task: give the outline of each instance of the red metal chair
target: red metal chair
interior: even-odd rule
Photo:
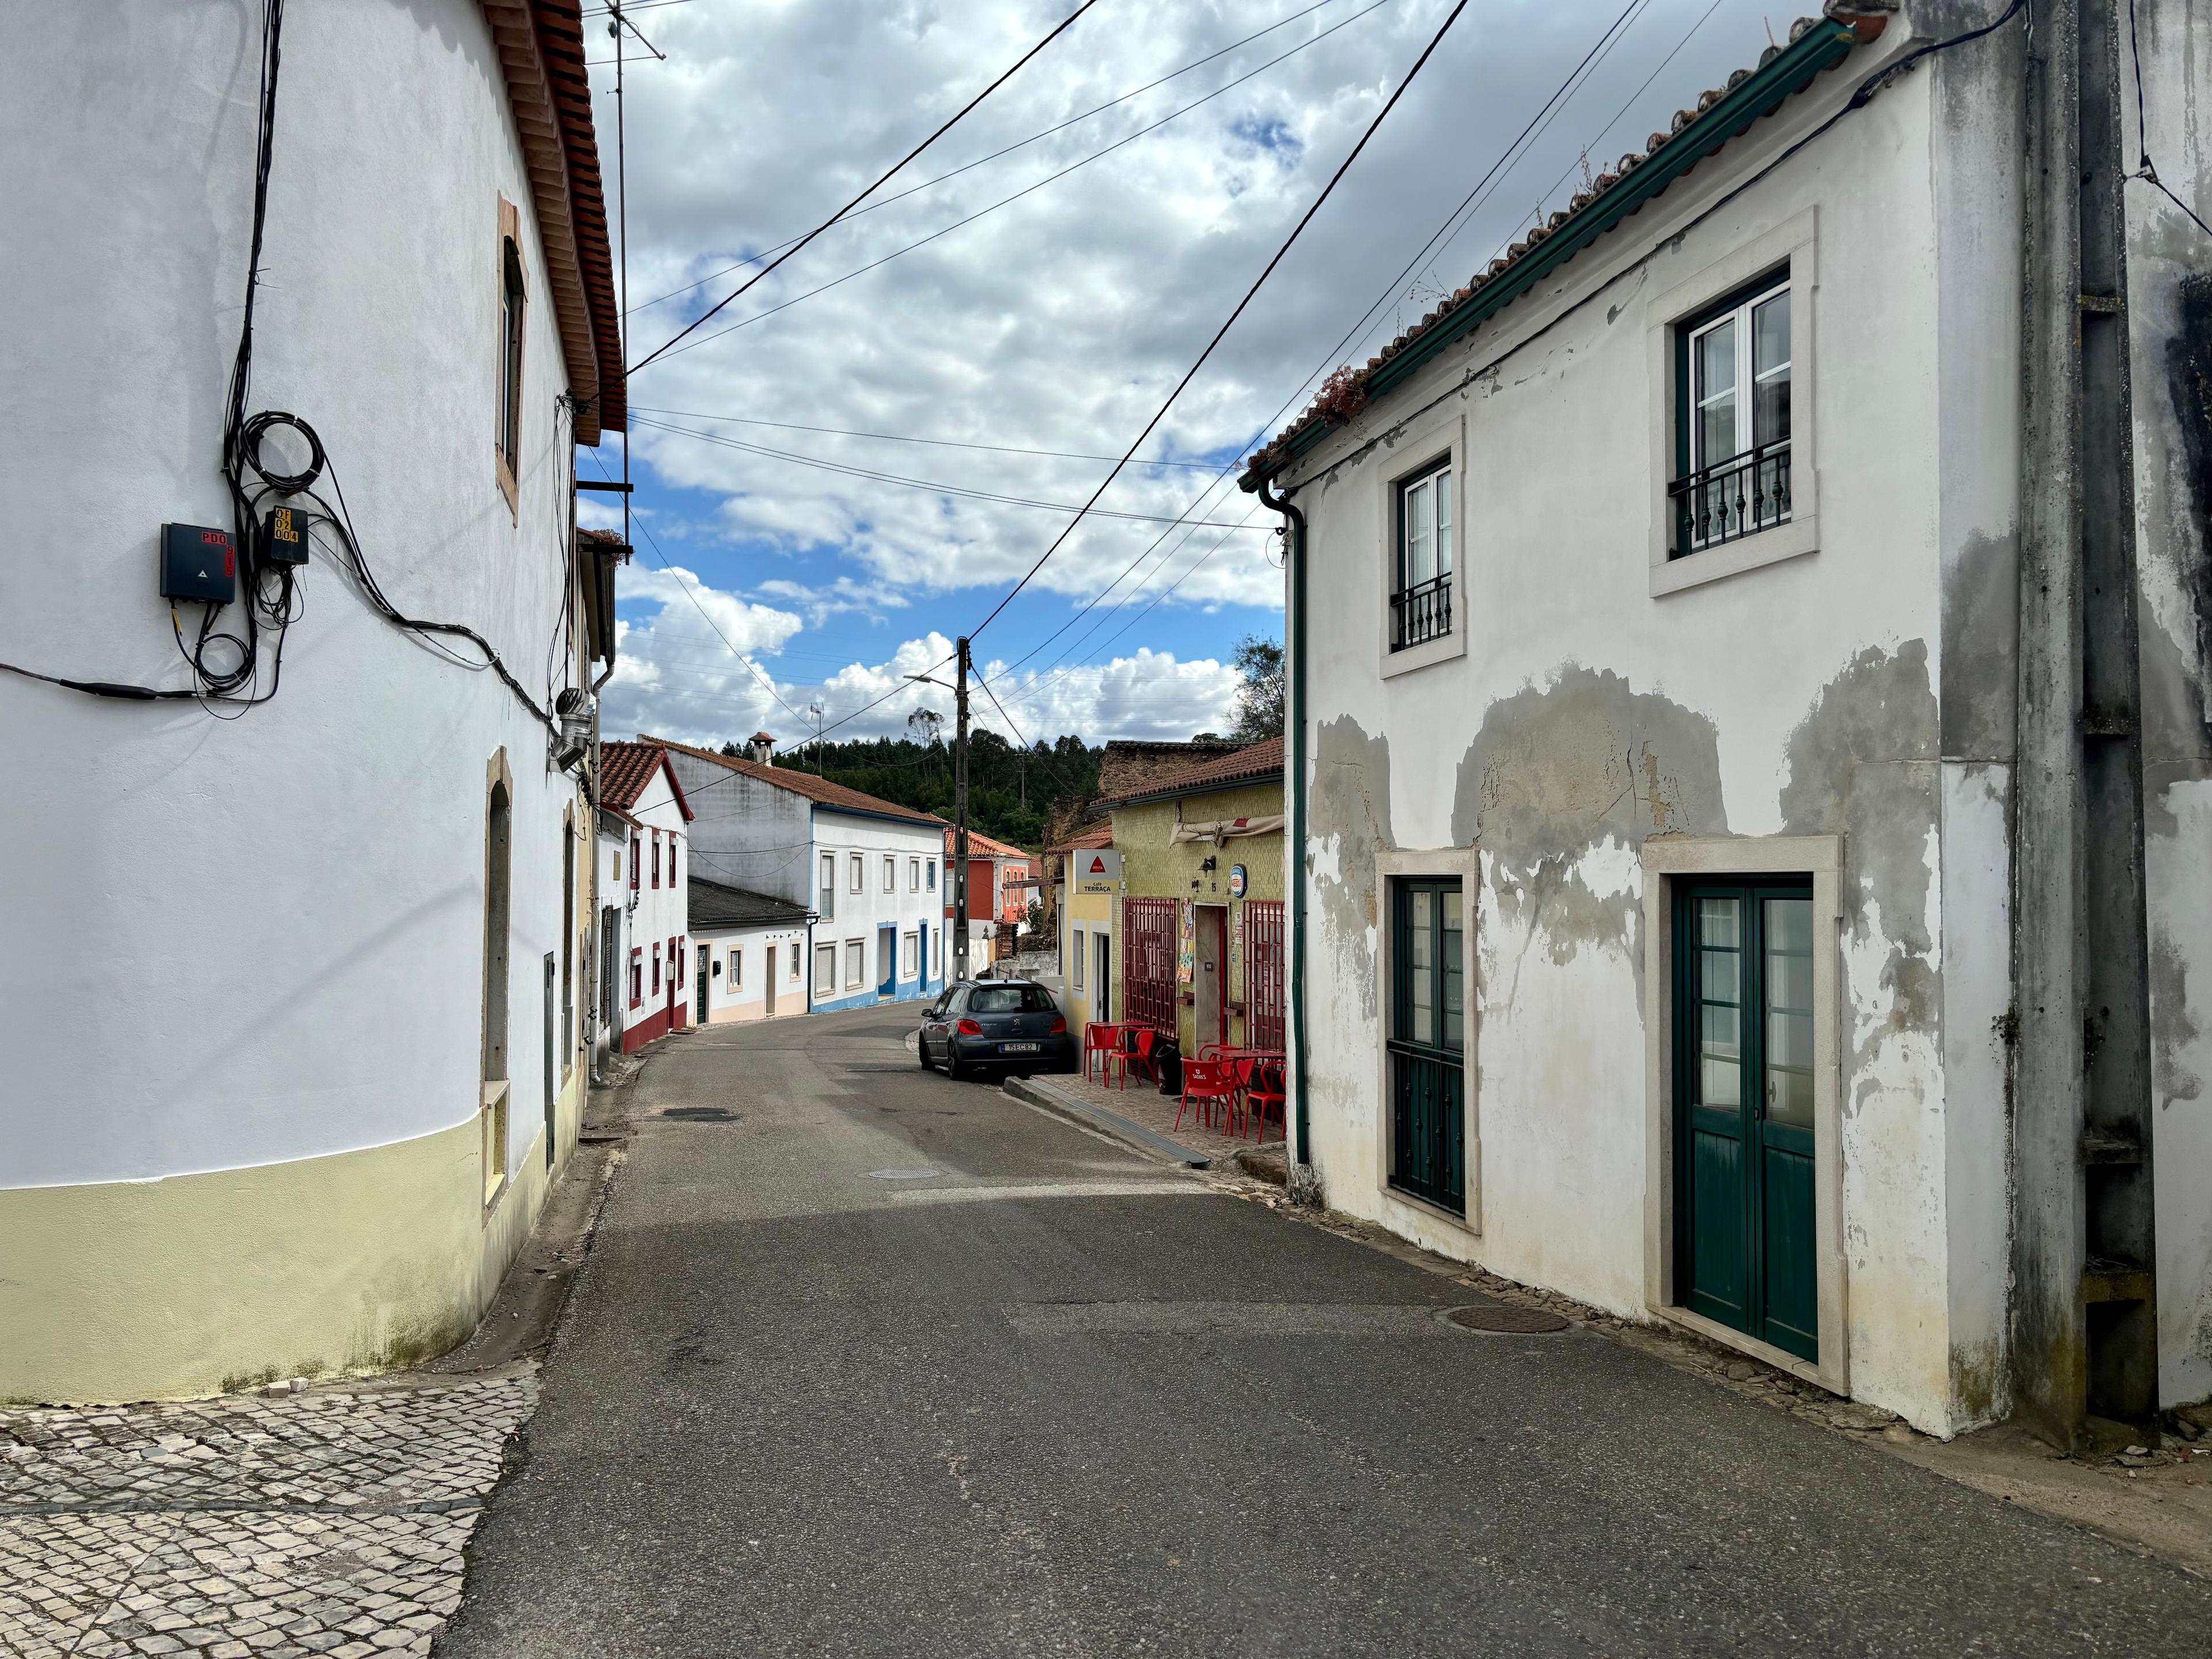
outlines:
[[[1179,1131],[1185,1110],[1195,1108],[1199,1120],[1212,1127],[1214,1109],[1218,1104],[1232,1124],[1242,1116],[1241,1091],[1232,1063],[1218,1060],[1192,1060],[1182,1062],[1183,1089],[1175,1127]]]
[[[1093,1022],[1085,1025],[1082,1051],[1083,1077],[1087,1083],[1090,1077],[1090,1066],[1094,1054],[1098,1057],[1101,1068],[1100,1079],[1103,1087],[1120,1052],[1121,1026],[1109,1023]]]
[[[1127,1073],[1132,1063],[1139,1067],[1143,1075],[1157,1079],[1157,1072],[1152,1058],[1152,1050],[1158,1034],[1148,1026],[1125,1025],[1121,1028],[1123,1041],[1119,1054],[1122,1087],[1126,1088]]]
[[[1245,1099],[1255,1123],[1256,1139],[1264,1142],[1267,1121],[1271,1115],[1279,1125],[1284,1126],[1282,1132],[1286,1139],[1286,1089],[1282,1060],[1256,1056],[1241,1062]]]

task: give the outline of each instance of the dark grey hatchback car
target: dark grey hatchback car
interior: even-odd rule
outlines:
[[[1022,1073],[1075,1071],[1080,1056],[1078,1043],[1048,989],[1028,981],[961,981],[950,988],[925,1011],[918,1035],[919,1060],[924,1069],[933,1069],[941,1060],[948,1075],[957,1079],[982,1068]]]

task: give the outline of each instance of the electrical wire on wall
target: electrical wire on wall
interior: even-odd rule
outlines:
[[[172,601],[173,635],[195,682],[188,687],[156,688],[48,674],[0,661],[0,671],[95,696],[142,701],[196,699],[213,715],[227,704],[244,709],[271,700],[279,688],[286,632],[305,613],[305,599],[295,574],[305,566],[314,526],[326,526],[339,544],[338,566],[376,611],[456,665],[475,672],[491,670],[537,720],[558,735],[559,723],[524,687],[488,640],[468,625],[411,617],[385,595],[362,550],[336,470],[312,425],[288,410],[266,410],[250,416],[256,301],[268,213],[285,0],[264,0],[247,278],[240,336],[228,389],[220,470],[230,500],[242,619],[234,629],[216,626],[220,602],[184,600],[205,606],[198,627],[189,631]],[[300,497],[313,503],[318,512],[300,514],[289,536],[264,535],[264,508],[275,516]],[[301,453],[281,462],[269,453],[270,440],[286,434]],[[265,689],[261,681],[264,632],[273,635]],[[315,490],[327,472],[336,507]],[[466,641],[482,657],[454,651],[447,640]]]

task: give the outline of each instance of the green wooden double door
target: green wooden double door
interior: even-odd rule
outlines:
[[[1810,883],[1800,880],[1682,884],[1676,896],[1675,1260],[1679,1302],[1692,1310],[1808,1360],[1818,1360],[1817,1276],[1815,1265],[1814,923]]]

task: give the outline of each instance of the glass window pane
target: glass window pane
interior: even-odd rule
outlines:
[[[1790,298],[1787,291],[1759,306],[1753,313],[1753,370],[1755,385],[1753,442],[1757,446],[1776,441],[1790,435]]]
[[[1455,888],[1442,893],[1442,971],[1444,993],[1441,1046],[1455,1049],[1463,1047],[1463,979],[1462,893]]]
[[[1426,480],[1405,491],[1403,510],[1406,542],[1404,575],[1405,586],[1413,587],[1425,582],[1434,575],[1434,550],[1430,487]]]
[[[1765,1114],[1771,1121],[1808,1129],[1813,1127],[1814,1028],[1812,905],[1808,898],[1781,898],[1763,901],[1765,930],[1766,1074]]]
[[[1696,412],[1694,467],[1700,468],[1724,460],[1738,452],[1736,401],[1736,325],[1733,318],[1700,334],[1693,343]]]
[[[1450,471],[1445,471],[1436,475],[1434,484],[1436,498],[1437,544],[1436,567],[1438,576],[1449,575],[1453,568],[1452,492]]]
[[[1411,1041],[1424,1044],[1436,1043],[1436,1001],[1434,979],[1433,894],[1426,890],[1415,890],[1410,896],[1411,925],[1408,945],[1411,970]]]
[[[1726,1108],[1741,1105],[1741,974],[1740,901],[1731,898],[1701,898],[1698,903],[1697,945],[1699,959],[1698,1100],[1705,1105]]]

